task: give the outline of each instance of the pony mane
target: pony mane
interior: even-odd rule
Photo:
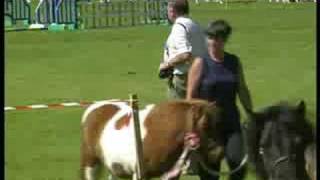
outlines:
[[[209,102],[205,100],[199,99],[192,99],[188,100],[184,99],[176,99],[178,100],[173,100],[167,101],[167,102],[175,104],[183,104],[190,105],[194,104],[203,105],[209,105]]]

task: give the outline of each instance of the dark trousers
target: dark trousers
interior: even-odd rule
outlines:
[[[229,169],[235,169],[241,162],[245,153],[244,154],[243,147],[243,142],[241,132],[236,131],[236,132],[231,133],[226,137],[225,142],[225,158],[229,167]],[[209,174],[203,169],[202,169],[200,165],[198,173],[201,180],[218,180],[220,176],[214,176]],[[243,180],[245,176],[246,172],[246,166],[244,166],[238,171],[232,175],[231,175],[229,179],[232,180]],[[220,164],[221,162],[215,164],[211,164],[210,167],[218,172],[220,171]]]

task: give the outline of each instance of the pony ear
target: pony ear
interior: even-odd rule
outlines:
[[[297,106],[297,108],[296,109],[299,114],[304,116],[306,111],[306,106],[304,101],[302,99]]]

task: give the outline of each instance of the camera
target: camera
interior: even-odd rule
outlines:
[[[164,79],[170,77],[172,74],[173,76],[173,68],[169,68],[169,69],[160,70],[159,74],[159,78],[162,79]]]

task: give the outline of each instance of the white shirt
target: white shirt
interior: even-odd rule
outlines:
[[[207,51],[207,47],[204,33],[200,26],[187,17],[178,17],[172,27],[171,32],[167,39],[164,51],[164,62],[168,62],[178,55],[182,53],[189,52],[194,56],[204,56]],[[182,64],[176,66],[173,73],[176,74],[185,74],[189,71],[190,64]]]

